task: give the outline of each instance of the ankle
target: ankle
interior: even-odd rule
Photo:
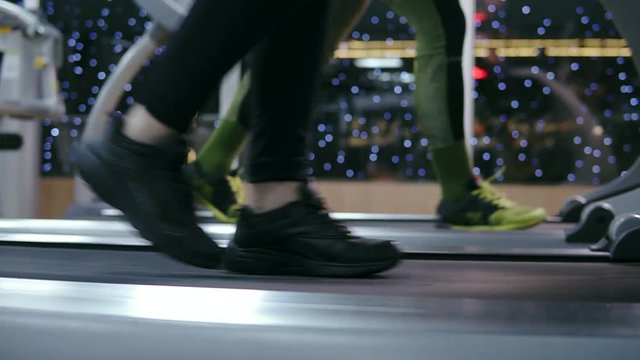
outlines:
[[[301,182],[282,181],[281,182],[244,183],[247,196],[246,205],[255,213],[261,213],[273,210],[284,206],[290,203],[301,199],[300,192]]]
[[[143,105],[136,104],[130,108],[125,115],[124,125],[122,131],[123,135],[137,142],[151,145],[160,143],[175,138],[180,135],[175,131],[162,123],[151,114]]]

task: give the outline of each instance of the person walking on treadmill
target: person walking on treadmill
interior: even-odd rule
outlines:
[[[78,154],[78,167],[81,175],[102,199],[122,211],[135,228],[159,250],[176,259],[199,267],[216,268],[221,260],[222,251],[198,226],[194,213],[192,191],[181,172],[186,159],[186,144],[183,137],[197,111],[229,68],[252,50],[251,89],[247,97],[252,120],[247,167],[247,205],[241,210],[235,236],[228,246],[223,261],[227,269],[246,273],[324,276],[365,276],[384,271],[399,263],[399,252],[390,242],[365,240],[354,236],[343,226],[329,217],[321,202],[309,188],[306,175],[305,139],[312,106],[313,86],[317,79],[328,4],[328,0],[284,0],[279,2],[244,0],[197,0],[180,29],[173,35],[164,54],[153,61],[135,104],[125,114],[124,118],[114,118],[111,131],[103,141],[85,145]],[[283,56],[296,61],[282,62]]]
[[[544,221],[547,215],[543,208],[529,207],[516,204],[494,189],[490,181],[484,181],[473,176],[469,159],[464,142],[462,53],[466,21],[458,1],[442,0],[386,0],[392,9],[406,17],[416,30],[417,55],[414,61],[416,109],[418,119],[429,137],[433,163],[442,192],[442,198],[437,210],[441,221],[456,229],[477,230],[506,230],[527,228]],[[247,126],[244,96],[249,87],[247,74],[243,79],[230,110],[199,154],[198,159],[188,169],[187,173],[197,192],[218,219],[229,222],[236,221],[241,189],[236,173],[229,176],[231,162],[240,150],[249,130]],[[331,14],[333,19],[327,49],[334,49],[340,39],[339,35],[349,30],[369,1],[353,0],[334,1]]]

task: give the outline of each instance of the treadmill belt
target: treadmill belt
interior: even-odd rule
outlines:
[[[259,276],[234,274],[221,270],[200,269],[179,263],[157,253],[144,251],[44,248],[16,246],[0,246],[0,277],[91,282],[245,289],[373,295],[524,300],[602,302],[640,302],[640,265],[572,262],[518,262],[419,260],[405,260],[400,266],[380,276],[362,279],[338,279],[306,278],[283,276]]]
[[[485,231],[457,231],[441,228],[435,222],[410,220],[405,221],[389,220],[358,220],[346,222],[354,234],[369,238],[389,240],[394,241],[405,254],[415,257],[473,257],[540,258],[564,260],[570,258],[608,261],[608,253],[591,251],[588,244],[570,244],[565,241],[565,231],[573,225],[548,223],[526,230],[497,232]],[[144,247],[149,246],[148,242],[140,238],[126,222],[110,220],[0,220],[0,243],[50,244],[55,243],[72,246],[81,245],[125,246]],[[202,228],[220,245],[225,247],[235,230],[234,224],[202,223]]]

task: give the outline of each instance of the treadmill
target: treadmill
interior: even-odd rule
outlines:
[[[631,262],[612,263],[607,252],[592,252],[585,244],[565,242],[566,232],[572,224],[550,222],[526,231],[495,233],[454,231],[438,227],[436,219],[427,216],[335,214],[358,235],[395,240],[405,255],[402,264],[388,273],[364,279],[335,279],[242,275],[187,266],[157,253],[113,212],[110,220],[45,220],[26,219],[0,220],[0,359],[199,359],[210,358],[233,359],[265,358],[292,359],[510,359],[638,359],[640,355],[640,264]],[[234,233],[234,226],[203,219],[202,228],[223,247]],[[179,0],[152,1],[174,7]]]

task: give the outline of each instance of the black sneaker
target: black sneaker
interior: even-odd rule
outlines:
[[[197,161],[195,161],[185,166],[183,171],[187,179],[198,196],[200,201],[212,214],[218,221],[229,223],[235,223],[237,222],[243,200],[243,193],[241,180],[237,170],[229,172],[226,176],[214,177],[209,175],[204,172]]]
[[[400,261],[400,253],[391,242],[365,240],[350,234],[346,227],[330,217],[321,201],[304,185],[302,191],[302,199],[265,213],[257,214],[246,208],[242,208],[234,239],[228,245],[223,261],[224,267],[231,271],[249,274],[287,274],[309,276],[338,277],[362,277],[388,270]]]
[[[219,266],[222,250],[198,227],[194,211],[192,189],[183,177],[181,170],[186,158],[186,144],[182,138],[157,146],[148,145],[136,142],[121,134],[122,118],[113,117],[109,136],[102,141],[85,145],[79,148],[77,165],[81,176],[104,201],[121,210],[135,228],[160,251],[176,259],[189,264],[206,268],[215,268]]]

